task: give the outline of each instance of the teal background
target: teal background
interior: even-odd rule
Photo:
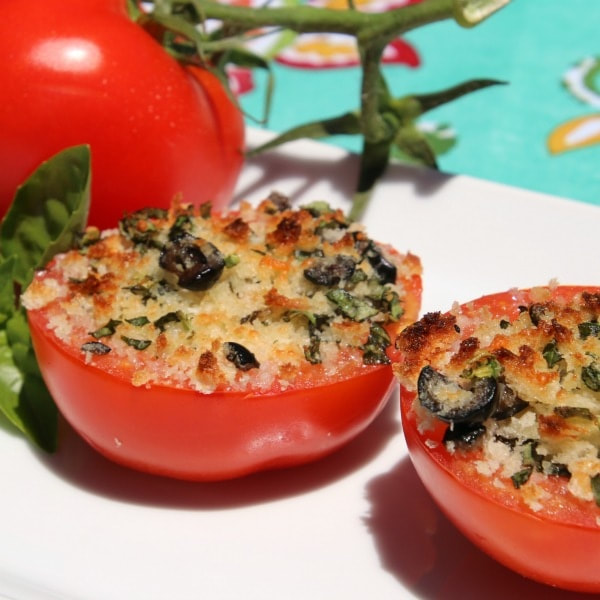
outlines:
[[[415,69],[400,65],[384,67],[388,82],[395,95],[433,92],[472,78],[490,78],[506,81],[509,85],[487,88],[427,113],[421,120],[450,125],[456,131],[457,143],[448,153],[439,156],[440,169],[445,172],[463,174],[600,205],[600,144],[553,155],[546,149],[546,140],[550,132],[560,124],[573,118],[600,113],[599,109],[579,101],[560,83],[564,72],[587,56],[600,56],[600,2],[592,0],[515,0],[476,28],[465,29],[450,21],[429,25],[409,33],[403,38],[413,45],[421,59],[421,65]],[[358,107],[360,70],[356,67],[338,69],[306,70],[274,64],[275,84],[271,116],[265,127],[278,132],[307,121],[337,115]],[[242,97],[242,107],[252,115],[262,115],[265,89],[263,75],[254,73],[256,89]],[[361,142],[355,137],[335,137],[324,141],[359,152]],[[248,125],[257,125],[249,118]]]

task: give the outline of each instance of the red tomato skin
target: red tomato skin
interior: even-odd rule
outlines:
[[[422,482],[441,510],[465,536],[485,552],[504,565],[525,576],[545,584],[575,591],[591,593],[600,593],[600,526],[583,525],[565,508],[564,518],[551,519],[517,507],[510,507],[499,499],[490,482],[483,477],[470,479],[460,472],[460,466],[442,444],[431,446],[431,440],[441,441],[445,425],[434,432],[419,433],[412,405],[416,394],[401,387],[401,410],[403,429],[411,460]],[[519,305],[528,299],[529,291],[517,292],[506,292],[483,297],[470,304],[473,308],[488,306],[495,318],[507,313],[516,317]],[[563,286],[555,290],[554,297],[570,298],[584,289],[597,292],[599,288]]]
[[[29,324],[36,355],[46,383],[62,414],[90,445],[115,462],[139,470],[181,479],[207,481],[229,479],[261,470],[291,466],[315,460],[332,452],[355,437],[366,428],[383,408],[395,382],[390,366],[367,367],[358,376],[308,389],[292,389],[274,394],[223,392],[204,395],[192,390],[176,389],[163,386],[136,387],[124,379],[109,374],[97,367],[86,365],[81,354],[75,355],[48,332],[42,312],[29,312]]]
[[[215,76],[199,68],[181,66],[148,34],[127,17],[123,0],[4,0],[0,41],[0,54],[4,55],[2,101],[0,105],[0,216],[5,213],[17,189],[40,163],[66,147],[78,144],[90,144],[92,155],[92,204],[89,222],[101,228],[114,227],[124,212],[148,206],[168,206],[177,194],[185,201],[195,203],[211,201],[216,208],[226,206],[231,199],[243,160],[244,126],[241,114]]]

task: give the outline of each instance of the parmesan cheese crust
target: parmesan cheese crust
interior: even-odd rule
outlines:
[[[569,301],[553,293],[551,287],[531,291],[519,307],[518,317],[492,315],[486,307],[456,307],[447,314],[429,313],[401,333],[395,344],[403,358],[393,368],[405,389],[416,390],[424,368],[432,382],[435,374],[444,385],[458,385],[469,394],[477,379],[489,378],[494,381],[496,392],[485,415],[446,420],[449,424],[445,439],[448,450],[476,458],[478,473],[511,483],[531,509],[540,510],[548,501],[544,482],[562,480],[571,496],[590,503],[590,511],[600,505],[600,305],[600,294],[582,291]],[[422,384],[416,396],[414,408],[418,415],[423,415],[422,426],[425,430],[433,424],[436,409],[442,414],[443,395],[431,385],[427,391]]]
[[[332,210],[322,202],[293,210],[285,197],[273,194],[256,208],[244,203],[237,212],[212,214],[208,205],[195,208],[176,204],[169,212],[151,208],[126,216],[117,229],[101,233],[88,230],[81,248],[58,256],[37,276],[22,297],[27,311],[43,311],[50,333],[90,363],[131,380],[134,385],[168,384],[210,393],[215,390],[282,390],[293,384],[315,385],[348,376],[372,365],[389,363],[386,353],[392,335],[417,315],[404,313],[404,282],[422,272],[418,258],[410,254],[404,255],[370,240],[360,225],[348,222],[341,211]]]

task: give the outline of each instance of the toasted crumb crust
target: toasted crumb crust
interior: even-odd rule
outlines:
[[[590,504],[590,510],[597,511],[600,504],[600,317],[600,294],[596,291],[581,291],[568,300],[548,287],[528,292],[518,307],[518,314],[492,314],[485,304],[456,307],[447,314],[430,313],[404,330],[394,342],[401,358],[393,369],[405,389],[417,391],[420,375],[424,367],[429,377],[433,371],[463,389],[473,389],[475,380],[483,378],[494,379],[498,392],[486,415],[470,417],[455,422],[450,419],[444,440],[447,449],[467,458],[470,453],[477,462],[477,471],[500,482],[508,480],[533,510],[541,510],[548,501],[545,482],[559,478],[572,496]],[[416,395],[414,408],[424,432],[438,420],[433,410],[423,408],[424,403],[437,407],[427,399],[424,387]],[[501,390],[509,396],[513,408],[500,410],[497,402]]]
[[[414,298],[407,312],[405,284],[421,274],[420,260],[411,253],[404,255],[370,240],[360,225],[348,222],[341,211],[332,210],[322,202],[293,210],[282,196],[273,195],[255,208],[245,203],[236,212],[212,214],[209,207],[174,206],[169,212],[150,208],[125,217],[117,230],[101,232],[88,231],[81,248],[56,257],[35,279],[22,298],[27,311],[43,311],[50,332],[87,361],[129,378],[136,386],[160,383],[196,389],[207,393],[216,389],[261,390],[283,389],[302,380],[305,386],[348,376],[372,365],[389,363],[386,353],[392,335],[417,316]]]

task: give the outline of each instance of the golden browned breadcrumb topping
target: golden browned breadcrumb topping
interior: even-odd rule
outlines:
[[[522,488],[524,497],[536,497],[531,506],[539,508],[539,495],[530,493],[542,477],[563,477],[572,496],[600,505],[600,313],[600,293],[582,291],[569,300],[543,287],[520,305],[518,316],[492,314],[487,307],[459,306],[447,314],[430,313],[404,330],[397,339],[396,346],[402,357],[394,369],[404,387],[417,392],[414,408],[420,416],[424,429],[439,419],[449,424],[444,441],[449,450],[477,451],[482,457],[476,466],[481,473],[512,478],[515,488]]]
[[[22,298],[27,310],[43,310],[51,333],[90,362],[117,373],[126,373],[136,385],[168,383],[208,392],[217,389],[284,389],[299,379],[310,385],[317,372],[321,382],[341,377],[372,365],[388,363],[389,334],[417,315],[405,313],[405,290],[402,282],[420,274],[420,262],[413,254],[402,255],[369,239],[361,225],[349,222],[340,210],[333,210],[321,202],[293,210],[282,196],[274,195],[255,208],[246,203],[231,213],[213,214],[208,207],[175,206],[169,211],[147,209],[125,217],[118,228],[95,237],[90,230],[81,249],[58,256],[34,281]]]

